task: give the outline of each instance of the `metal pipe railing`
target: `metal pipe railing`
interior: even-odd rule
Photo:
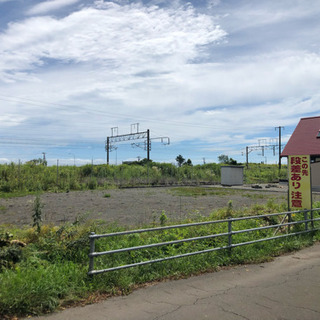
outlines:
[[[182,228],[196,226],[215,224],[226,222],[229,221],[226,219],[222,219],[224,220],[217,220],[200,222],[184,224],[177,225],[173,225],[161,227],[149,228],[134,230],[122,231],[113,233],[105,234],[98,234],[92,233],[89,238],[95,238],[95,239],[108,237],[125,235],[141,233],[147,232],[151,232],[165,230]],[[306,211],[311,211],[309,210],[303,210],[301,211],[293,211],[287,212],[275,213],[260,215],[240,217],[236,218],[232,218],[234,222],[235,221],[246,220],[250,219],[263,218],[273,216],[285,215],[298,213]],[[312,209],[314,211],[318,209]]]
[[[229,249],[231,254],[231,249],[235,247],[257,243],[306,233],[313,231],[320,230],[319,228],[315,229],[314,226],[314,222],[320,221],[320,218],[314,218],[314,212],[320,210],[320,208],[315,209],[267,214],[234,218],[230,217],[227,219],[194,223],[142,229],[128,231],[124,231],[107,234],[102,234],[98,235],[93,232],[89,235],[90,242],[89,265],[89,270],[88,275],[91,275],[138,266],[159,262],[206,253],[224,249]],[[227,232],[170,241],[118,249],[99,252],[95,252],[95,239],[133,234],[183,228],[216,224],[221,224],[223,223],[227,224]],[[94,270],[94,258],[100,256],[145,249],[178,244],[227,236],[228,245],[225,246],[213,248],[166,257],[119,266],[98,270]],[[233,244],[233,235],[263,230],[267,230],[273,228],[289,227],[293,225],[298,225],[300,224],[304,224],[304,231],[293,232],[282,235],[265,238]],[[232,229],[232,223],[245,220],[261,219],[269,217],[284,215],[288,216],[299,213],[304,213],[304,220],[284,222],[285,218],[278,224],[249,229],[235,230]],[[310,218],[308,218],[308,212],[310,212]],[[309,222],[311,225],[311,230],[309,227]]]

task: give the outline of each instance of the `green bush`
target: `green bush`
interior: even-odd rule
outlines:
[[[4,269],[11,269],[16,263],[20,262],[20,261],[22,257],[22,248],[16,245],[11,245],[13,246],[8,246],[0,247],[0,271]]]
[[[95,178],[91,178],[87,183],[87,185],[88,189],[92,190],[96,189],[98,184],[96,179]]]

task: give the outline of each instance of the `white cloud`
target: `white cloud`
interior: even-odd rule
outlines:
[[[104,6],[104,9],[87,8],[60,20],[49,17],[39,17],[31,18],[19,23],[12,23],[6,32],[0,35],[0,40],[3,45],[0,49],[3,58],[0,63],[0,70],[2,70],[2,80],[8,83],[16,82],[11,95],[19,90],[21,97],[34,97],[34,92],[38,100],[49,103],[53,101],[62,101],[73,105],[79,102],[85,113],[89,110],[89,119],[78,112],[70,132],[74,135],[76,125],[80,127],[94,121],[96,129],[89,134],[95,137],[101,133],[100,126],[106,126],[105,118],[110,118],[106,112],[103,118],[95,112],[90,112],[90,107],[83,105],[83,101],[93,96],[97,111],[104,110],[104,100],[113,103],[112,108],[117,108],[114,113],[130,114],[140,117],[149,106],[142,103],[144,87],[149,87],[152,93],[158,85],[163,86],[163,92],[172,85],[176,86],[176,82],[171,80],[169,75],[199,54],[199,47],[218,40],[225,35],[224,31],[215,26],[210,17],[196,13],[191,7],[175,10],[143,7],[139,5],[124,6],[114,5]],[[54,109],[53,113],[48,114],[42,106],[36,105],[31,112],[24,107],[20,107],[19,113],[27,112],[29,119],[33,119],[35,114],[47,118],[59,119],[61,112]],[[141,102],[141,111],[129,109],[133,107],[138,107]],[[59,134],[65,136],[68,129],[64,128]],[[136,97],[134,88],[142,91]],[[47,124],[47,131],[50,136],[50,127],[55,128]],[[49,68],[51,63],[56,64],[54,69]],[[162,82],[166,80],[166,74],[168,74],[168,84]],[[163,105],[159,110],[160,115],[162,111]],[[22,105],[19,101],[15,105]]]
[[[30,15],[45,14],[52,11],[58,10],[65,7],[66,6],[70,6],[68,5],[74,4],[80,1],[81,0],[49,0],[47,1],[43,1],[28,10],[27,14]]]
[[[303,0],[294,1],[290,0],[286,0],[278,1],[269,0],[260,2],[252,1],[244,1],[233,7],[229,7],[228,21],[233,29],[237,31],[248,28],[255,28],[259,26],[266,25],[272,26],[277,23],[282,23],[299,19],[300,20],[307,18],[308,19],[318,15],[320,11],[320,8],[317,2],[310,0],[305,1]]]
[[[45,101],[49,104],[53,101],[60,101],[65,105],[77,106],[78,108],[52,107],[50,113],[41,106],[33,106],[32,111],[43,118],[58,119],[63,128],[59,132],[47,125],[46,133],[54,132],[56,137],[69,137],[82,136],[92,139],[98,139],[106,134],[106,129],[117,125],[126,127],[130,123],[139,122],[161,134],[169,135],[173,141],[193,140],[198,137],[210,143],[218,143],[224,140],[224,146],[233,144],[235,140],[234,136],[245,132],[244,138],[237,138],[237,142],[249,143],[248,137],[278,125],[295,125],[303,114],[320,111],[318,94],[320,67],[319,56],[303,54],[293,57],[262,57],[248,63],[188,65],[168,74],[161,74],[151,77],[136,77],[127,73],[120,74],[116,71],[106,72],[105,68],[94,70],[85,65],[71,66],[62,70],[59,67],[41,75],[41,82],[17,83],[12,88],[12,95],[16,91],[23,93],[22,96],[31,97],[35,94],[40,101]],[[23,111],[20,107],[20,112],[27,112],[31,119],[34,115],[27,110]],[[82,130],[90,126],[90,130]]]
[[[266,131],[270,129],[272,134],[276,125],[295,126],[301,116],[320,112],[320,99],[318,91],[320,84],[320,57],[319,52],[306,49],[301,41],[293,42],[296,48],[281,45],[285,38],[269,43],[269,51],[247,49],[248,40],[257,46],[270,40],[262,33],[249,40],[232,32],[250,28],[252,32],[256,26],[294,19],[299,6],[288,9],[288,13],[280,9],[277,18],[271,15],[275,8],[266,9],[263,4],[247,10],[247,18],[240,14],[245,12],[243,7],[239,8],[239,13],[230,12],[229,22],[236,13],[235,25],[226,24],[222,14],[221,27],[215,25],[215,18],[207,14],[199,13],[192,5],[169,7],[145,6],[124,1],[110,2],[96,1],[94,6],[84,8],[60,19],[41,16],[10,23],[6,31],[0,34],[0,94],[20,98],[0,107],[1,114],[6,114],[10,105],[10,118],[17,117],[16,132],[26,132],[29,136],[53,139],[103,141],[112,126],[120,126],[120,133],[132,123],[138,122],[145,128],[150,128],[158,135],[170,136],[173,142],[192,140],[206,145],[206,149],[232,152],[235,144],[252,144],[255,136],[266,136]],[[229,40],[228,44],[236,50],[225,57],[226,44],[223,39]],[[212,10],[219,9],[225,2],[210,1]],[[303,17],[308,16],[309,9],[303,8]],[[292,39],[298,34],[297,29],[292,29]],[[223,58],[213,58],[218,50]],[[269,33],[277,36],[277,31],[270,28]],[[0,118],[0,123],[8,122],[6,118]],[[238,49],[245,46],[243,52]],[[231,29],[231,35],[226,34]]]
[[[143,66],[154,67],[171,70],[174,65],[183,63],[198,56],[198,47],[218,40],[225,36],[225,32],[213,24],[209,16],[197,14],[192,8],[183,8],[176,10],[143,7],[138,5],[124,6],[105,4],[103,9],[86,8],[60,20],[48,17],[42,17],[32,18],[19,23],[12,23],[6,32],[0,35],[0,40],[2,44],[0,51],[3,57],[0,69],[12,71],[24,69],[32,69],[43,64],[44,59],[54,59],[62,61],[76,63],[83,62],[97,64],[112,71],[122,66],[120,71],[135,72]]]
[[[18,116],[15,114],[11,114],[7,113],[0,116],[0,122],[2,127],[11,127],[16,126],[22,123],[25,118],[24,116]]]

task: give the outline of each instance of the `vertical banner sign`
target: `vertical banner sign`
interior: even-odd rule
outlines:
[[[310,162],[310,155],[294,155],[289,157],[289,192],[289,210],[295,210],[312,209],[311,179]]]

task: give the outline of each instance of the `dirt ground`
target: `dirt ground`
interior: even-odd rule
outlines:
[[[231,199],[234,209],[248,207],[254,204],[265,204],[271,197],[277,202],[286,202],[287,193],[285,188],[281,186],[274,186],[270,188],[254,189],[250,186],[243,186],[241,190],[229,192],[230,188],[221,189],[221,186],[205,186],[208,193],[214,189],[219,194],[192,196],[180,195],[170,187],[118,189],[86,191],[77,191],[65,193],[46,193],[41,195],[42,211],[45,223],[60,224],[64,222],[73,222],[78,218],[84,217],[88,219],[100,219],[110,223],[129,226],[139,226],[154,222],[159,223],[160,214],[164,211],[170,220],[176,220],[199,215],[208,216],[216,209],[226,207]],[[7,199],[0,199],[0,224],[12,224],[20,226],[32,224],[32,216],[35,196],[29,196]]]

